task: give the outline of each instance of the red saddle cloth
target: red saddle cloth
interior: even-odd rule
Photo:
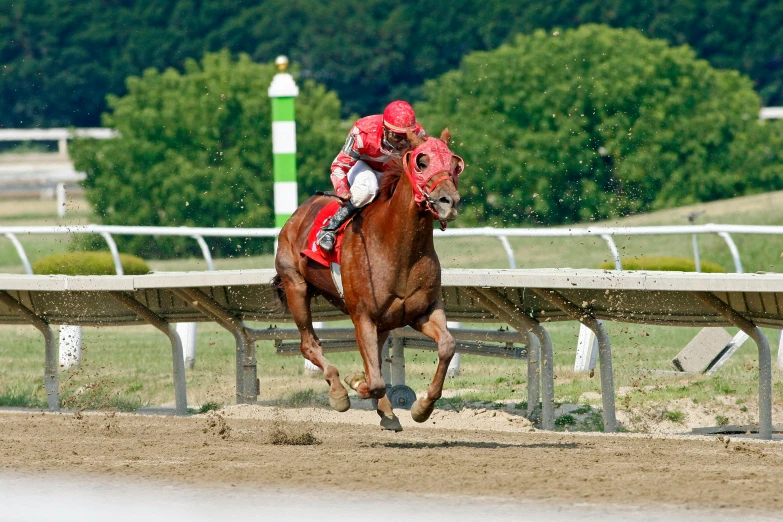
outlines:
[[[344,229],[351,220],[347,220],[338,230],[334,249],[329,252],[323,251],[316,243],[316,237],[321,228],[337,211],[341,206],[340,200],[334,200],[324,206],[317,215],[313,226],[308,236],[308,248],[301,251],[301,256],[307,256],[323,266],[329,267],[331,263],[340,263],[340,255]]]

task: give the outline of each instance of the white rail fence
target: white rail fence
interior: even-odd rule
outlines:
[[[446,237],[493,237],[499,241],[507,257],[509,268],[517,268],[517,262],[508,238],[560,238],[599,237],[606,242],[617,269],[622,269],[622,258],[613,238],[619,236],[682,235],[717,235],[725,242],[733,260],[736,273],[743,273],[742,260],[731,234],[783,235],[783,226],[728,225],[722,224],[707,224],[701,225],[631,227],[547,228],[460,228],[434,232],[436,239]],[[196,241],[209,270],[214,270],[214,263],[205,238],[215,237],[266,238],[277,238],[280,228],[222,228],[188,227],[114,226],[104,225],[77,225],[73,226],[0,226],[0,233],[12,242],[27,273],[33,273],[23,245],[17,240],[19,235],[97,234],[104,238],[113,257],[118,275],[123,273],[113,235],[137,235],[190,237]],[[698,244],[694,242],[694,259],[699,258]]]
[[[725,242],[734,262],[736,273],[743,273],[742,259],[731,234],[783,235],[783,226],[766,226],[706,224],[702,225],[670,226],[563,228],[458,228],[435,232],[435,238],[456,237],[492,237],[499,241],[507,257],[509,268],[517,268],[517,262],[509,238],[568,238],[599,237],[606,243],[617,270],[622,270],[622,258],[613,238],[618,236],[691,235],[697,271],[700,271],[697,235],[717,235]],[[105,240],[113,258],[116,274],[124,275],[114,235],[176,236],[192,238],[199,246],[208,270],[214,270],[214,262],[206,238],[222,237],[259,238],[277,238],[280,228],[229,228],[78,225],[74,226],[10,226],[0,227],[0,235],[4,235],[14,246],[26,273],[33,274],[29,258],[18,236],[32,235],[98,234]],[[588,371],[594,369],[597,340],[583,327],[578,342],[575,370]],[[79,363],[81,335],[67,326],[61,332],[61,362],[65,367]],[[177,326],[183,337],[186,364],[191,368],[195,362],[195,324],[184,323]]]
[[[75,129],[61,128],[49,128],[47,129],[37,128],[31,129],[0,129],[0,141],[22,142],[29,141],[54,141],[58,142],[58,153],[63,156],[68,156],[67,147],[67,141],[76,138],[111,139],[120,136],[116,130],[108,128],[79,128]]]
[[[77,138],[110,139],[117,137],[119,132],[106,128],[89,128],[73,129],[59,128],[39,129],[0,129],[0,142],[16,142],[41,141],[58,142],[58,153],[12,152],[0,155],[0,193],[6,193],[6,197],[17,197],[34,189],[39,190],[42,198],[56,197],[57,203],[57,212],[60,217],[65,216],[66,204],[66,185],[73,188],[86,178],[86,174],[75,170],[68,152],[68,141]]]

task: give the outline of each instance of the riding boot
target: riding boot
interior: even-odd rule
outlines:
[[[317,236],[316,243],[325,251],[332,251],[335,245],[337,232],[344,223],[359,210],[359,207],[355,207],[349,199],[331,218],[327,224],[322,227]]]

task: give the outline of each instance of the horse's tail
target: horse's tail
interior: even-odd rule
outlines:
[[[271,283],[272,287],[285,311],[288,313],[289,309],[285,292],[283,287],[282,280],[281,276],[278,274],[272,279]]]

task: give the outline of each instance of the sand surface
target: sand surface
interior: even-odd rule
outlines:
[[[416,427],[405,410],[399,413],[405,429],[401,434],[380,431],[373,411],[352,410],[344,414],[312,408],[282,410],[264,406],[235,406],[216,412],[182,418],[131,414],[83,413],[0,412],[0,472],[136,479],[194,486],[273,488],[342,493],[359,491],[427,495],[451,495],[518,500],[650,507],[673,506],[692,509],[753,510],[759,515],[783,513],[783,444],[732,437],[689,437],[552,433],[534,430],[526,421],[491,412],[437,412],[432,422]]]

